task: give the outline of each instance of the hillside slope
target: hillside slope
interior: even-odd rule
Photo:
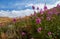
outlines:
[[[5,17],[0,17],[0,23],[3,23],[4,24],[12,22],[13,18]],[[60,13],[60,7],[55,7],[46,11],[43,12],[46,12],[53,11],[53,14],[55,12]],[[17,18],[15,19],[22,20],[28,20],[30,18],[28,17],[32,17],[31,16],[27,16],[23,18]],[[38,13],[37,12],[37,14],[38,14]]]

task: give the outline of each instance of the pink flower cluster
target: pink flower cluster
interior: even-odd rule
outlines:
[[[26,33],[24,32],[22,32],[23,37]]]
[[[43,14],[43,10],[41,8],[40,13],[42,16]]]
[[[41,19],[40,18],[36,18],[36,24],[40,24],[41,23]]]
[[[32,7],[33,11],[35,8],[33,5]]]
[[[13,22],[15,23],[16,22],[16,18],[13,18]]]
[[[43,27],[39,27],[37,30],[37,32],[41,32],[42,28]]]
[[[44,9],[45,12],[47,10],[47,6],[45,4]]]
[[[48,36],[52,34],[51,32],[48,32]]]
[[[34,16],[36,16],[36,11],[34,11]]]
[[[51,21],[51,17],[50,17],[45,18],[49,21],[50,19]]]
[[[41,10],[43,9],[39,10],[39,7],[37,7],[37,11],[38,9],[41,15],[43,14],[43,10]],[[44,9],[44,11],[47,10],[47,6],[45,4]],[[32,9],[35,10],[35,6],[32,6]],[[34,11],[35,16],[36,15],[36,11]]]
[[[60,7],[60,4],[57,4],[57,7]]]
[[[44,10],[44,11],[48,9],[45,3]],[[35,6],[32,6],[32,9],[35,10]],[[39,7],[37,7],[37,10],[39,10]]]

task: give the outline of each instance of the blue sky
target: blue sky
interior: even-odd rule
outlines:
[[[45,1],[43,0],[0,0],[0,10],[20,10],[31,9],[31,6],[27,7],[25,7],[26,5],[32,3],[32,4],[43,3],[44,5]],[[46,3],[49,4],[53,4],[59,0],[46,0]]]
[[[54,7],[57,7],[55,6],[59,3],[60,5],[60,0],[59,1],[57,0],[45,0],[47,1],[41,0],[0,0],[0,17],[20,17],[29,16],[30,14],[34,14],[31,6],[33,6],[34,4],[35,8],[39,7],[41,9],[42,8],[43,10],[44,4],[46,1],[46,4],[49,10],[50,9]]]

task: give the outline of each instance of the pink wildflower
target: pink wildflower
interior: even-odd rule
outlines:
[[[16,18],[15,19],[14,17],[13,22],[16,22]]]
[[[36,11],[34,11],[34,16],[36,16]]]
[[[25,32],[22,32],[22,35],[25,35]]]
[[[37,7],[37,10],[39,10],[39,7]]]
[[[36,23],[39,24],[41,23],[41,19],[40,18],[36,18]]]
[[[35,8],[33,5],[32,7],[33,11]]]
[[[48,31],[48,35],[51,35],[53,33],[49,32]]]
[[[45,4],[44,9],[44,11],[47,10],[47,6]]]
[[[48,11],[48,14],[51,15],[54,13],[52,11]]]
[[[55,15],[58,15],[59,13],[60,12],[56,12]]]
[[[48,20],[51,20],[51,18],[49,17],[45,18]]]
[[[59,3],[58,5],[57,3],[57,7],[60,7]]]
[[[43,10],[41,8],[40,12],[41,16],[43,14]]]
[[[55,7],[52,11],[54,15],[57,11],[57,10]]]
[[[43,29],[41,27],[36,30],[39,32]]]

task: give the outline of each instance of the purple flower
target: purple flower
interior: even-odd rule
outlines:
[[[49,17],[46,18],[48,21],[52,19]]]
[[[34,15],[36,16],[36,11],[34,11]]]
[[[40,12],[41,16],[43,14],[43,10],[41,8]]]
[[[22,35],[25,35],[25,32],[22,32]]]
[[[37,7],[37,10],[39,10],[39,7]]]
[[[51,15],[54,13],[52,11],[48,11],[48,14]]]
[[[60,7],[59,3],[58,5],[57,3],[57,7]]]
[[[48,31],[48,35],[51,35],[53,33],[49,32]]]
[[[59,13],[56,12],[53,14],[57,15]]]
[[[16,22],[16,18],[13,18],[13,22]]]
[[[35,8],[33,5],[32,7],[33,11]]]
[[[55,14],[57,11],[57,9],[55,8],[52,9],[53,14]]]
[[[41,27],[37,29],[37,32],[39,32],[43,29]]]
[[[40,18],[36,18],[36,23],[39,24],[41,23],[41,19]]]
[[[50,10],[51,13],[49,14],[57,14],[57,12],[58,12],[56,8],[53,8],[51,12]]]
[[[45,4],[44,9],[44,11],[47,10],[47,6]]]

